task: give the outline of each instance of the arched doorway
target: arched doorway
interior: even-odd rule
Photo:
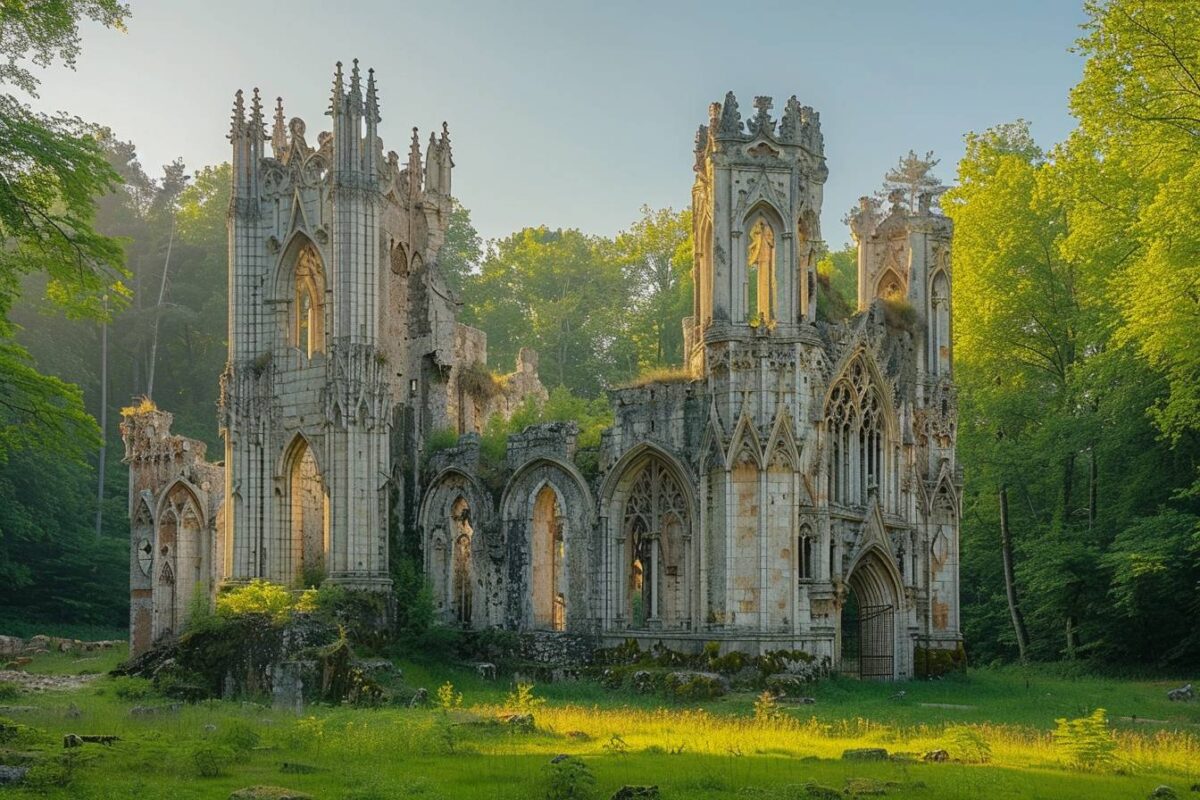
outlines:
[[[843,673],[866,679],[890,680],[896,677],[901,666],[897,650],[897,633],[900,616],[900,590],[895,577],[877,548],[872,548],[856,562],[847,581],[847,591],[842,604],[840,624],[840,665]]]
[[[328,504],[316,458],[309,443],[302,437],[297,437],[292,449],[288,473],[288,510],[291,571],[286,577],[307,587],[319,585],[324,579],[328,541]]]
[[[565,522],[557,492],[547,483],[538,492],[534,500],[531,526],[533,615],[535,628],[564,631],[566,606],[565,545]]]

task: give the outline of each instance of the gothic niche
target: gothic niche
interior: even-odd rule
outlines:
[[[565,521],[557,492],[549,485],[544,485],[537,494],[533,506],[531,533],[533,621],[536,628],[561,631],[566,627]]]
[[[774,228],[761,216],[751,228],[747,256],[746,295],[747,299],[747,320],[753,326],[774,324],[777,314],[776,244]]]
[[[687,619],[684,573],[685,556],[684,535],[689,520],[681,487],[660,460],[651,457],[636,476],[625,504],[623,519],[623,535],[627,560],[625,614],[633,628],[670,628],[683,626]]]

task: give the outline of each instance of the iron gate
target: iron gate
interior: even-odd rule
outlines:
[[[866,679],[882,679],[889,680],[894,677],[894,610],[892,605],[859,606],[857,616],[844,618],[842,628],[842,671]]]

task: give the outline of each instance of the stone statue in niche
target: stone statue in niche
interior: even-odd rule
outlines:
[[[772,323],[774,319],[776,302],[775,257],[775,235],[771,226],[761,219],[752,227],[747,258],[748,270],[748,317],[753,324]]]

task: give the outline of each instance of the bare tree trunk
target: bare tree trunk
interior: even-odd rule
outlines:
[[[1009,608],[1016,637],[1020,660],[1024,663],[1027,657],[1028,635],[1024,620],[1018,602],[1014,576],[1014,564],[1011,532],[1009,522],[1009,513],[1007,487],[1002,484],[999,489],[1000,526],[1004,580]]]
[[[168,277],[169,265],[172,250],[175,227],[175,219],[172,215],[172,223],[160,286],[160,290],[155,308],[152,331],[151,349],[149,359],[146,397],[153,399],[153,390],[158,342],[160,317],[164,300]]]
[[[101,326],[101,364],[100,387],[100,407],[99,422],[101,437],[98,459],[97,505],[95,519],[95,537],[100,538],[102,534],[103,508],[106,470],[108,381],[107,373],[108,339],[108,323],[106,319]],[[107,298],[105,298],[105,310],[107,313]]]

